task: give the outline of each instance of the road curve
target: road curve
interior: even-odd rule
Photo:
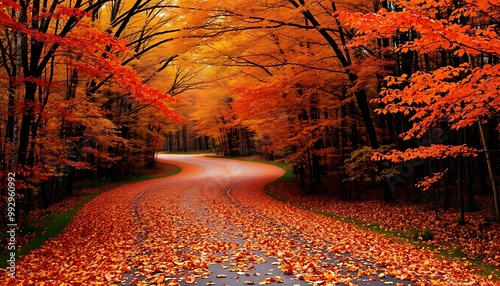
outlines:
[[[284,171],[271,165],[193,155],[160,155],[159,160],[180,166],[183,172],[169,177],[127,184],[105,192],[86,204],[62,233],[16,262],[16,278],[8,278],[5,269],[0,269],[0,285],[192,285],[244,285],[286,283],[283,285],[332,285],[337,283],[364,285],[412,284],[412,282],[399,280],[389,275],[414,279],[409,271],[403,272],[397,267],[399,259],[421,263],[420,258],[401,251],[389,240],[384,241],[371,232],[363,231],[344,223],[278,202],[266,196],[263,191],[264,186],[280,177]]]
[[[137,278],[130,274],[125,285],[144,280],[146,273],[168,273],[167,277],[174,278],[168,283],[186,285],[194,278],[198,284],[236,285],[283,282],[287,285],[300,285],[319,284],[327,278],[337,282],[355,282],[359,285],[385,285],[389,282],[411,284],[385,275],[371,258],[356,259],[340,246],[334,246],[328,236],[317,236],[325,226],[321,217],[278,202],[266,196],[263,192],[264,186],[283,175],[283,170],[271,165],[224,159],[209,158],[198,155],[160,155],[159,160],[179,166],[184,170],[179,174],[163,181],[161,185],[146,190],[137,197],[134,207],[140,234],[140,250],[132,259]]]

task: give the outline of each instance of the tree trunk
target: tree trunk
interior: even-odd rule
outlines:
[[[483,126],[481,120],[478,120],[478,124],[481,138],[483,143],[486,160],[490,177],[491,186],[493,191],[494,199],[494,204],[496,220],[500,222],[500,200],[495,178],[494,173],[493,165],[492,164],[485,134]]]
[[[185,125],[182,125],[182,131],[183,147],[183,151],[185,154],[188,150],[187,133],[187,128],[188,130],[187,124],[183,124]]]
[[[472,159],[468,158],[467,160],[466,158],[466,179],[467,197],[466,210],[469,211],[475,211],[477,210],[475,198],[474,194],[474,190],[473,186],[474,182],[474,165]]]
[[[32,125],[34,118],[34,102],[36,90],[36,84],[29,82],[28,81],[25,85],[24,108],[24,112],[21,123],[20,132],[18,152],[18,158],[17,162],[19,166],[25,166],[27,162],[28,152],[28,148],[30,140],[31,131]]]
[[[460,210],[460,214],[459,221],[458,219],[459,224],[465,224],[465,213],[464,198],[462,186],[462,170],[461,172],[462,163],[461,159],[459,156],[458,167],[458,179],[457,177],[458,184],[459,204]]]

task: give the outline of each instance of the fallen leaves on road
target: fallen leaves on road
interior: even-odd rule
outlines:
[[[379,281],[396,284],[405,280],[415,282],[419,285],[438,285],[443,282],[458,285],[495,285],[492,280],[477,275],[470,265],[457,261],[444,261],[431,251],[399,243],[345,223],[311,213],[274,201],[263,194],[263,185],[279,176],[281,171],[271,166],[259,165],[260,175],[257,179],[239,184],[252,163],[240,162],[240,173],[231,176],[234,165],[221,164],[221,174],[217,173],[218,166],[213,164],[210,177],[196,176],[184,168],[184,175],[123,186],[103,194],[84,207],[63,233],[19,261],[15,283],[34,283],[49,282],[59,284],[118,284],[125,281],[132,285],[217,285],[217,279],[232,279],[237,284],[249,285],[283,283],[285,278],[314,285],[352,285],[366,281]],[[275,272],[258,270],[259,265],[277,265]],[[230,193],[226,191],[229,186],[233,187]],[[397,282],[388,279],[396,276]]]

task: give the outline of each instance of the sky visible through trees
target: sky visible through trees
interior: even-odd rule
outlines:
[[[1,226],[20,224],[35,213],[73,196],[77,182],[101,179],[118,180],[127,178],[143,166],[154,168],[158,151],[181,152],[193,151],[214,152],[228,156],[260,156],[269,160],[287,162],[302,195],[328,195],[340,201],[374,200],[397,205],[412,204],[423,206],[439,220],[439,211],[455,210],[458,225],[480,225],[484,241],[498,239],[490,253],[475,258],[490,266],[499,267],[498,224],[500,220],[500,194],[497,184],[500,172],[499,111],[500,0],[401,0],[391,1],[263,0],[259,1],[165,0],[70,1],[0,0],[0,189]],[[479,223],[471,221],[466,214],[480,212],[484,215]]]

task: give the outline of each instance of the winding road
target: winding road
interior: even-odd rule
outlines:
[[[337,282],[355,282],[360,285],[386,285],[390,283],[412,283],[386,276],[372,259],[355,259],[339,246],[334,246],[327,236],[316,237],[325,228],[324,221],[317,220],[318,216],[272,200],[263,193],[264,186],[280,177],[284,172],[275,166],[242,161],[209,158],[197,155],[161,155],[159,159],[181,167],[183,171],[178,175],[163,180],[153,187],[148,188],[139,194],[134,201],[134,210],[139,229],[140,254],[136,255],[134,262],[138,267],[128,275],[126,285],[145,279],[144,273],[169,273],[176,279],[168,283],[186,285],[196,279],[198,284],[236,285],[283,282],[287,285],[299,285],[320,284],[329,280]],[[154,284],[158,278],[163,281],[163,276],[150,276]]]
[[[461,267],[460,273],[454,271],[458,264],[444,263],[432,252],[405,245],[366,230],[274,200],[263,193],[265,185],[278,179],[285,171],[271,165],[219,158],[210,158],[199,155],[160,155],[158,160],[182,167],[182,172],[173,176],[127,184],[101,194],[83,207],[59,236],[48,241],[40,248],[21,258],[16,266],[16,279],[5,278],[5,285],[170,285],[250,285],[283,283],[287,285],[415,285],[414,281],[424,281],[423,285],[430,285],[435,281],[454,281],[451,285],[463,285],[478,278],[466,267]]]

